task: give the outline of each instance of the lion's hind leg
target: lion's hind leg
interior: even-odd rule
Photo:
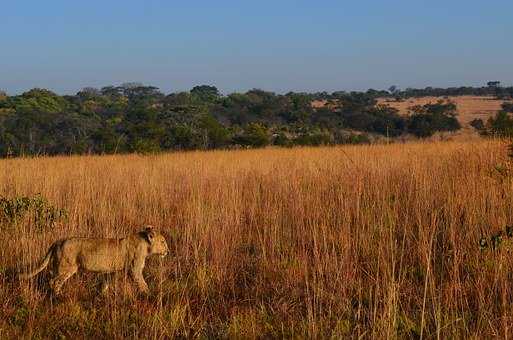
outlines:
[[[58,274],[51,280],[50,281],[50,287],[52,291],[55,295],[60,295],[62,291],[62,287],[65,282],[66,281],[78,271],[78,267],[70,267],[62,268],[63,267],[59,268]]]

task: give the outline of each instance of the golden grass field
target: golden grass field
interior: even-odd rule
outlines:
[[[10,197],[40,193],[56,206],[68,209],[70,219],[48,231],[36,232],[28,220],[0,234],[0,338],[205,338],[470,338],[511,337],[513,333],[513,258],[507,243],[497,251],[480,251],[477,241],[513,223],[513,179],[506,141],[481,140],[468,142],[418,142],[405,144],[175,153],[151,156],[131,155],[9,159],[0,161],[0,196]],[[165,259],[149,260],[145,274],[152,293],[146,298],[137,296],[121,282],[106,298],[98,295],[95,274],[76,275],[64,285],[64,298],[54,300],[45,294],[44,281],[14,282],[1,272],[39,260],[53,241],[70,236],[121,237],[147,223],[160,226],[168,239],[172,254]]]

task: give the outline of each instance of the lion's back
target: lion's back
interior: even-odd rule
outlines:
[[[123,239],[89,238],[69,238],[63,242],[61,247],[63,260],[75,262],[81,268],[90,271],[108,272],[122,270],[125,264],[128,253],[128,243]]]

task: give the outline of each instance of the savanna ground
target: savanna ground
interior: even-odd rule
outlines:
[[[0,160],[0,195],[7,197],[42,195],[53,204],[68,210],[68,220],[39,232],[28,219],[0,232],[0,274],[7,268],[38,261],[53,241],[68,236],[122,237],[144,223],[159,225],[168,238],[172,254],[163,260],[149,260],[145,274],[152,292],[148,298],[138,297],[122,281],[105,297],[98,295],[96,275],[76,275],[64,285],[64,297],[55,301],[47,296],[43,279],[20,284],[0,275],[0,338],[123,338],[222,337],[367,338],[467,338],[512,337],[513,328],[513,260],[507,243],[497,250],[480,251],[477,241],[513,223],[513,187],[512,166],[506,141],[481,140],[465,142],[444,142],[312,148],[177,153],[152,156],[91,156]]]
[[[458,131],[445,134],[444,138],[463,141],[470,139],[477,139],[478,135],[478,131],[471,127],[470,123],[475,119],[480,119],[486,124],[489,118],[494,117],[501,108],[504,100],[498,99],[488,96],[479,96],[463,95],[461,96],[435,97],[428,97],[408,98],[402,101],[395,101],[394,99],[380,98],[378,104],[386,105],[397,109],[401,115],[408,115],[410,107],[418,105],[433,104],[439,101],[450,101],[456,104],[457,112],[457,118],[463,128]]]

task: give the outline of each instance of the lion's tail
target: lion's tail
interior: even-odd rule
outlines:
[[[37,275],[38,274],[47,267],[50,261],[55,248],[57,244],[55,242],[50,248],[43,259],[40,262],[37,268],[32,271],[27,273],[23,273],[23,272],[18,274],[19,279],[29,279]]]

